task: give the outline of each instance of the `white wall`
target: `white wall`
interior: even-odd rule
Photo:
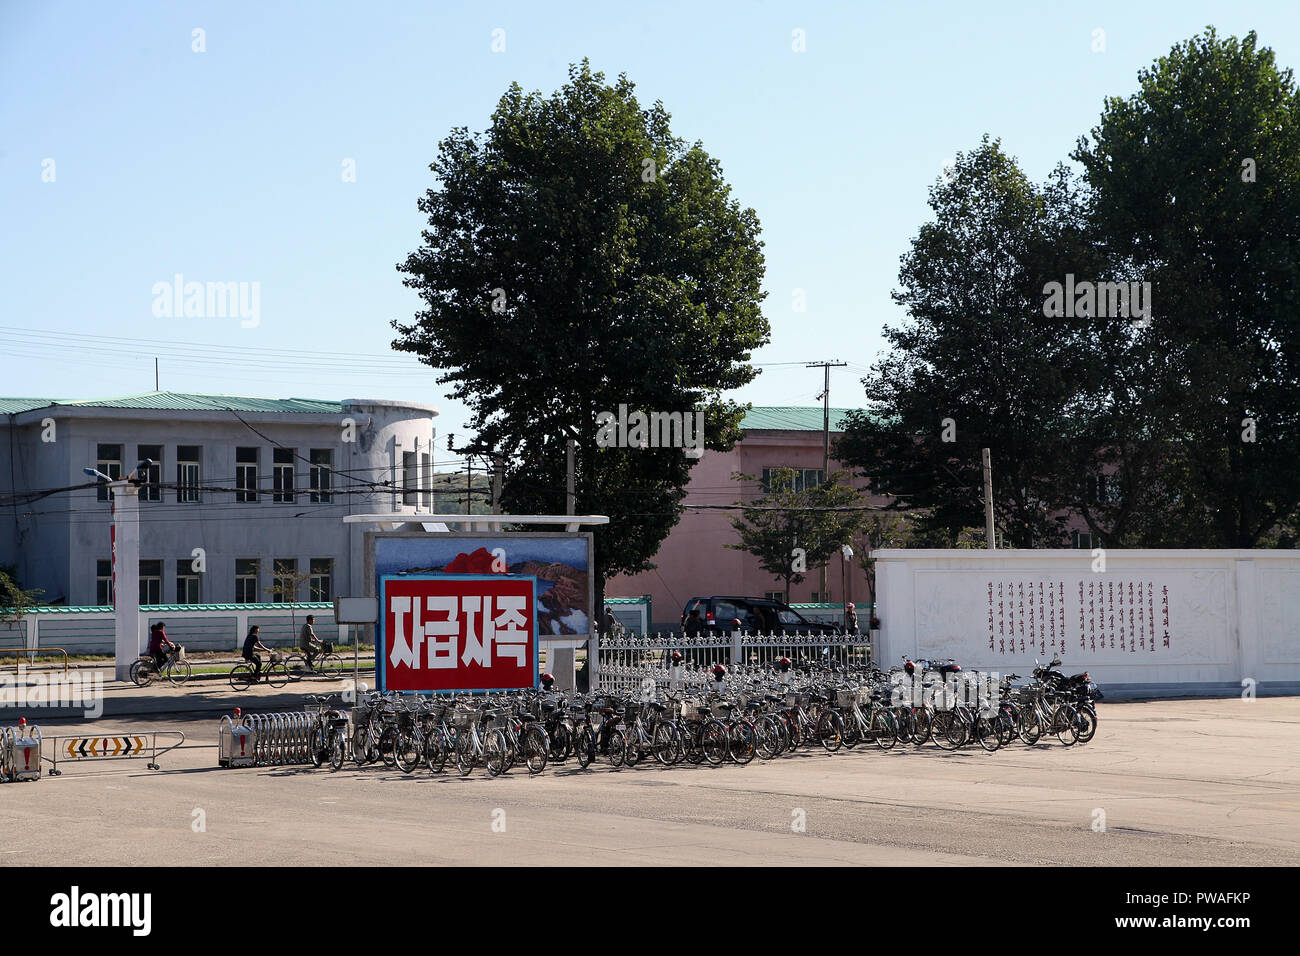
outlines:
[[[887,550],[876,551],[880,632],[877,658],[884,666],[899,662],[901,655],[957,659],[963,666],[1029,675],[1035,658],[1062,657],[1066,673],[1086,670],[1106,689],[1119,696],[1152,693],[1241,693],[1243,679],[1255,680],[1259,693],[1300,693],[1300,552],[1272,550],[1106,550],[1104,572],[1093,571],[1093,555],[1087,550]]]

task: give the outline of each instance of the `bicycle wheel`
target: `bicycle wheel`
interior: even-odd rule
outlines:
[[[894,718],[896,742],[907,743],[911,741],[915,733],[916,719],[912,709],[906,706],[900,706],[893,709],[892,713]]]
[[[576,744],[576,756],[580,768],[585,769],[593,762],[595,755],[595,743],[594,734],[591,727],[585,725],[578,733]]]
[[[318,768],[322,765],[326,757],[325,742],[320,737],[318,729],[314,727],[309,732],[307,744],[308,757],[313,767]]]
[[[755,748],[757,756],[763,760],[773,759],[779,751],[780,737],[775,720],[769,715],[763,715],[754,723],[755,737]]]
[[[130,680],[138,686],[146,687],[151,684],[154,676],[150,662],[138,659],[131,665],[129,673]]]
[[[369,761],[369,734],[368,727],[364,724],[359,724],[354,729],[352,740],[352,755],[355,762],[358,766],[362,766]]]
[[[337,771],[341,769],[344,763],[346,755],[346,748],[344,735],[337,731],[331,731],[329,743],[330,763],[331,771]]]
[[[253,669],[251,665],[247,664],[238,664],[233,667],[230,673],[229,681],[233,689],[237,691],[244,691],[248,689],[252,682],[253,676]]]
[[[689,764],[698,765],[704,761],[704,754],[699,733],[699,725],[678,721],[678,729],[683,742],[684,758]]]
[[[553,732],[549,735],[549,759],[553,761],[564,761],[572,751],[572,736],[567,725],[562,721],[555,724]]]
[[[397,747],[396,734],[392,727],[387,727],[381,733],[377,747],[378,755],[387,767],[392,768],[396,767],[396,751]]]
[[[870,728],[874,741],[879,749],[886,750],[891,749],[898,741],[898,733],[893,714],[890,710],[882,706],[875,709],[871,719]]]
[[[333,679],[339,677],[343,672],[343,663],[341,657],[333,653],[323,655],[317,660],[316,667],[317,674]]]
[[[176,660],[171,663],[167,670],[167,677],[170,683],[174,686],[182,686],[190,677],[192,672],[190,664],[186,661],[180,660]]]
[[[1077,712],[1073,706],[1067,703],[1062,703],[1054,710],[1052,720],[1052,731],[1064,746],[1072,746],[1079,740],[1080,730]]]
[[[936,711],[933,715],[931,721],[931,737],[939,748],[945,750],[955,749],[955,745],[950,741],[950,733],[953,724],[957,722],[957,719],[952,711]]]
[[[1085,744],[1091,740],[1095,734],[1097,726],[1097,717],[1094,709],[1088,704],[1081,704],[1077,709],[1077,714],[1079,725],[1078,743]]]
[[[726,757],[729,745],[729,736],[726,726],[720,721],[716,719],[709,719],[701,730],[700,742],[703,758],[710,764],[716,766],[721,764]]]
[[[1021,740],[1028,745],[1035,745],[1042,735],[1044,728],[1039,714],[1035,706],[1026,706],[1020,713],[1019,717],[1018,734]]]
[[[665,766],[670,766],[679,760],[679,738],[675,727],[671,722],[661,721],[655,725],[652,737],[652,748],[655,759]]]
[[[273,663],[266,668],[264,672],[266,681],[270,686],[278,688],[284,686],[289,680],[289,674],[283,663]]]
[[[641,750],[640,741],[637,732],[633,727],[629,727],[625,733],[626,745],[625,758],[625,764],[629,767],[636,766],[640,761],[643,755]]]
[[[395,766],[404,773],[411,774],[419,765],[424,755],[424,744],[418,732],[394,734],[393,742],[394,760]]]
[[[842,736],[842,744],[849,749],[853,749],[864,737],[862,728],[853,709],[849,708],[841,718],[843,727]]]
[[[756,750],[754,728],[748,720],[740,720],[730,728],[729,737],[729,757],[739,765],[745,765],[753,760]]]
[[[490,775],[495,777],[500,775],[508,770],[508,744],[503,731],[498,729],[489,732],[484,744],[484,764]]]
[[[440,731],[435,730],[426,737],[424,743],[424,758],[426,766],[431,773],[439,773],[444,769],[447,758],[447,750],[442,739],[442,735]]]
[[[622,766],[627,758],[628,748],[628,740],[623,730],[617,728],[611,733],[608,743],[608,754],[611,765],[616,768]]]
[[[521,743],[521,747],[523,754],[523,761],[530,775],[538,774],[545,769],[551,747],[545,731],[540,726],[532,725],[525,729]]]
[[[912,743],[917,746],[922,746],[932,738],[933,712],[926,707],[919,707],[912,711],[915,722],[911,732]]]
[[[295,654],[285,658],[284,665],[289,681],[296,682],[301,681],[304,676],[310,672],[304,657],[300,655]]]
[[[973,728],[973,734],[980,747],[989,752],[995,752],[1001,745],[996,717],[977,715]]]
[[[1000,747],[1007,747],[1016,737],[1015,721],[1012,715],[1012,711],[1005,707],[999,711],[996,724]]]
[[[816,726],[816,733],[817,739],[828,753],[838,752],[842,743],[843,729],[843,723],[835,712],[830,710],[824,710],[819,717]]]
[[[463,775],[467,775],[473,770],[476,758],[473,748],[472,732],[466,732],[459,735],[455,752],[455,760],[458,771]]]

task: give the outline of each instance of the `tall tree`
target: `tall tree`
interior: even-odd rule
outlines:
[[[485,134],[453,129],[430,167],[438,182],[418,203],[428,219],[422,245],[397,267],[424,302],[413,323],[393,322],[399,334],[393,346],[442,371],[437,381],[470,406],[479,445],[508,455],[502,501],[511,512],[564,512],[566,442],[577,439],[576,510],[607,514],[611,524],[596,530],[595,590],[599,607],[605,576],[649,570],[653,556],[682,511],[683,489],[695,460],[676,448],[598,447],[597,416],[625,405],[631,410],[704,413],[705,448],[724,451],[735,443],[743,410],[720,395],[755,378],[750,352],[768,341],[769,327],[760,310],[764,264],[757,215],[732,198],[719,165],[698,142],[689,146],[673,135],[662,103],[643,110],[626,75],[610,84],[585,61],[569,69],[569,82],[548,98],[512,85],[499,102]]]
[[[1078,429],[1077,394],[1096,364],[1085,324],[1065,316],[1045,316],[1043,286],[1096,256],[1079,226],[1084,214],[1078,188],[1062,166],[1042,188],[1034,186],[996,140],[985,137],[977,149],[958,155],[952,177],[932,187],[929,203],[935,219],[922,225],[901,263],[895,301],[907,309],[906,323],[884,330],[892,348],[864,380],[868,408],[851,414],[835,455],[869,477],[874,492],[893,495],[892,508],[918,511],[921,532],[944,531],[953,538],[964,528],[983,525],[981,447],[992,449],[996,519],[1004,541],[1019,547],[1053,546],[1063,540],[1063,520],[1056,511],[1060,490],[1054,478]]]
[[[791,583],[801,583],[808,568],[824,564],[865,525],[867,516],[860,493],[843,482],[843,472],[831,473],[822,483],[809,487],[797,488],[794,469],[786,467],[771,470],[767,487],[762,495],[749,501],[736,502],[742,506],[741,516],[731,521],[739,537],[739,543],[728,543],[726,547],[751,553],[759,559],[761,568],[784,582],[785,599],[788,604]],[[737,474],[735,480],[753,482],[754,476]]]
[[[1166,508],[1149,515],[1139,530],[1145,543],[1175,546],[1248,547],[1271,539],[1279,528],[1294,524],[1300,493],[1300,343],[1300,109],[1292,71],[1278,69],[1271,49],[1258,47],[1255,33],[1222,39],[1212,28],[1182,43],[1139,74],[1139,90],[1127,99],[1108,98],[1099,123],[1074,151],[1092,191],[1091,217],[1097,236],[1111,258],[1153,285],[1152,321],[1143,333],[1146,436],[1164,447],[1157,486]]]

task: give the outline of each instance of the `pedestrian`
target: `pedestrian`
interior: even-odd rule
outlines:
[[[858,621],[855,606],[851,601],[845,605],[845,627],[846,633],[855,634],[858,632]]]

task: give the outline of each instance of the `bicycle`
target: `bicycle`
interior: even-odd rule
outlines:
[[[452,717],[458,732],[455,761],[461,775],[468,775],[480,759],[490,775],[494,777],[506,772],[507,744],[505,734],[499,725],[506,715],[503,709],[486,707],[480,710],[457,710]],[[488,723],[498,725],[489,727]]]
[[[306,653],[294,653],[286,658],[285,665],[291,681],[297,682],[308,676],[315,677],[338,678],[343,672],[343,663],[341,657],[332,651],[334,646],[331,642],[323,642],[319,654],[314,655],[314,666],[308,664]]]
[[[167,679],[173,686],[181,686],[191,677],[191,666],[184,658],[184,646],[178,646],[169,652],[160,669],[151,655],[142,655],[130,666],[129,677],[137,686],[147,687],[157,678]]]
[[[281,655],[277,652],[272,652],[271,662],[262,668],[261,678],[272,687],[282,687],[290,680]],[[233,667],[229,676],[229,681],[233,689],[237,691],[243,691],[257,681],[254,665],[250,662],[242,662]]]
[[[332,694],[328,696],[310,696],[306,699],[315,701],[317,706],[308,740],[308,753],[314,767],[319,768],[328,759],[332,771],[339,771],[345,762],[348,718],[345,711],[327,708],[328,703],[334,699]]]

